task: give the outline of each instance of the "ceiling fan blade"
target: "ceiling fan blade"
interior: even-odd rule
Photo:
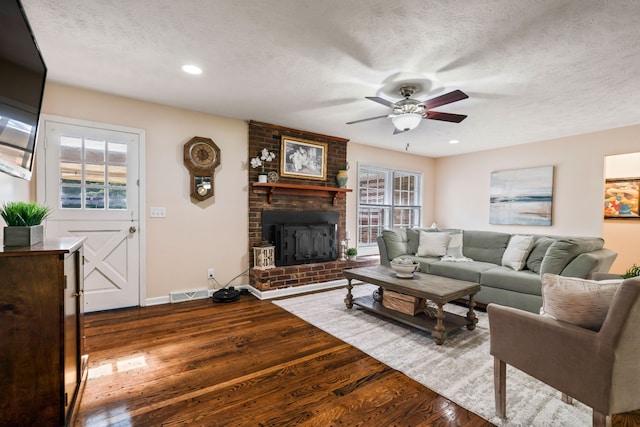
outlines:
[[[383,116],[379,116],[368,118],[362,119],[349,122],[345,123],[348,124],[353,124],[377,119],[389,117],[389,115],[381,115]]]
[[[463,92],[459,90],[455,90],[446,94],[430,99],[422,103],[428,111],[429,110],[444,105],[458,101],[468,98],[468,95]]]
[[[432,111],[428,111],[427,114],[426,119],[445,121],[450,122],[459,123],[465,119],[468,115],[464,115],[448,113]]]
[[[383,98],[377,97],[365,97],[365,98],[384,105],[390,107],[390,108],[394,108],[396,104]]]

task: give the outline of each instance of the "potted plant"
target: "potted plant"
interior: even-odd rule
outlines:
[[[4,231],[4,246],[30,246],[42,242],[43,238],[43,227],[42,222],[51,212],[50,208],[34,202],[6,202],[0,208],[0,213],[6,224]]]
[[[357,257],[357,249],[355,248],[348,248],[346,252],[346,254],[349,260],[351,261],[355,261]]]
[[[260,153],[260,155],[250,159],[250,163],[253,168],[261,167],[261,171],[258,177],[258,182],[263,183],[267,183],[267,174],[265,174],[264,163],[272,161],[275,157],[275,153],[268,151],[265,147]]]
[[[628,269],[622,276],[623,279],[626,279],[638,276],[640,276],[640,267],[635,264],[633,264],[633,266]]]
[[[347,163],[343,163],[338,166],[339,171],[336,177],[336,181],[338,185],[339,188],[346,188],[346,186],[348,178],[347,172],[349,168],[349,164]]]

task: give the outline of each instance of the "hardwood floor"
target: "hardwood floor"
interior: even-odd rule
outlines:
[[[85,316],[86,351],[89,355],[89,375],[75,426],[451,426],[491,426],[488,422],[334,337],[310,325],[268,301],[260,301],[249,295],[242,295],[239,301],[226,304],[212,303],[211,299],[90,314]]]

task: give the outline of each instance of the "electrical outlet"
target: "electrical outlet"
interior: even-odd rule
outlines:
[[[215,277],[214,272],[214,268],[209,268],[208,271],[208,279],[213,279]]]

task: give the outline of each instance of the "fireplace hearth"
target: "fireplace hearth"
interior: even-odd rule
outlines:
[[[263,239],[269,242],[275,246],[275,266],[285,266],[335,261],[338,256],[338,229],[339,213],[329,211],[286,211],[277,210],[273,211],[263,211],[262,220],[262,229]]]

